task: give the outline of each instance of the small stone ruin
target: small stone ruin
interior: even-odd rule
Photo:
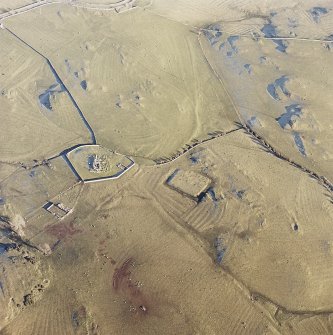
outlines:
[[[108,159],[106,155],[99,155],[95,154],[90,157],[89,171],[95,173],[100,173],[105,172],[109,170],[109,166]]]

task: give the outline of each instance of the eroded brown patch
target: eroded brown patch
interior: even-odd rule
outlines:
[[[147,297],[145,297],[140,289],[140,283],[132,279],[132,273],[135,267],[135,262],[133,258],[129,258],[124,261],[120,267],[115,269],[113,276],[113,287],[115,291],[123,295],[130,305],[130,311],[136,314],[140,315],[144,315],[149,314],[150,308]]]
[[[49,226],[46,228],[46,232],[53,236],[54,236],[61,240],[74,235],[78,233],[82,232],[82,230],[76,227],[75,224],[75,220],[72,221],[68,223],[64,222],[62,222]]]

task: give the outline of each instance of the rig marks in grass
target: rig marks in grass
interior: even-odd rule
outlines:
[[[60,86],[61,90],[66,92],[68,96],[78,113],[89,133],[91,138],[91,144],[96,144],[96,139],[95,134],[93,130],[76,101],[62,80],[59,76],[56,70],[49,59],[36,49],[17,35],[14,32],[7,28],[5,28],[7,32],[8,32],[18,40],[26,46],[32,50],[44,59],[49,67],[56,81]],[[48,105],[47,103],[46,108]]]

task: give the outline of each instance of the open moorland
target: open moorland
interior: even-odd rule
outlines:
[[[0,335],[108,335],[112,334],[243,335],[333,335],[333,162],[333,78],[333,2],[324,0],[240,0],[57,0],[2,0],[0,6],[0,227]]]

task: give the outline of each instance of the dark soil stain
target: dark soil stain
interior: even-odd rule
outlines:
[[[74,235],[82,232],[82,230],[76,227],[75,224],[75,220],[74,220],[69,223],[61,222],[57,224],[50,226],[46,227],[46,232],[53,236],[54,236],[61,240]]]
[[[145,297],[140,289],[140,285],[132,279],[132,273],[135,267],[135,262],[133,258],[129,258],[124,261],[120,267],[115,269],[113,276],[113,287],[115,291],[125,296],[126,300],[130,303],[130,311],[138,315],[147,315],[150,311],[150,307],[146,297]]]

